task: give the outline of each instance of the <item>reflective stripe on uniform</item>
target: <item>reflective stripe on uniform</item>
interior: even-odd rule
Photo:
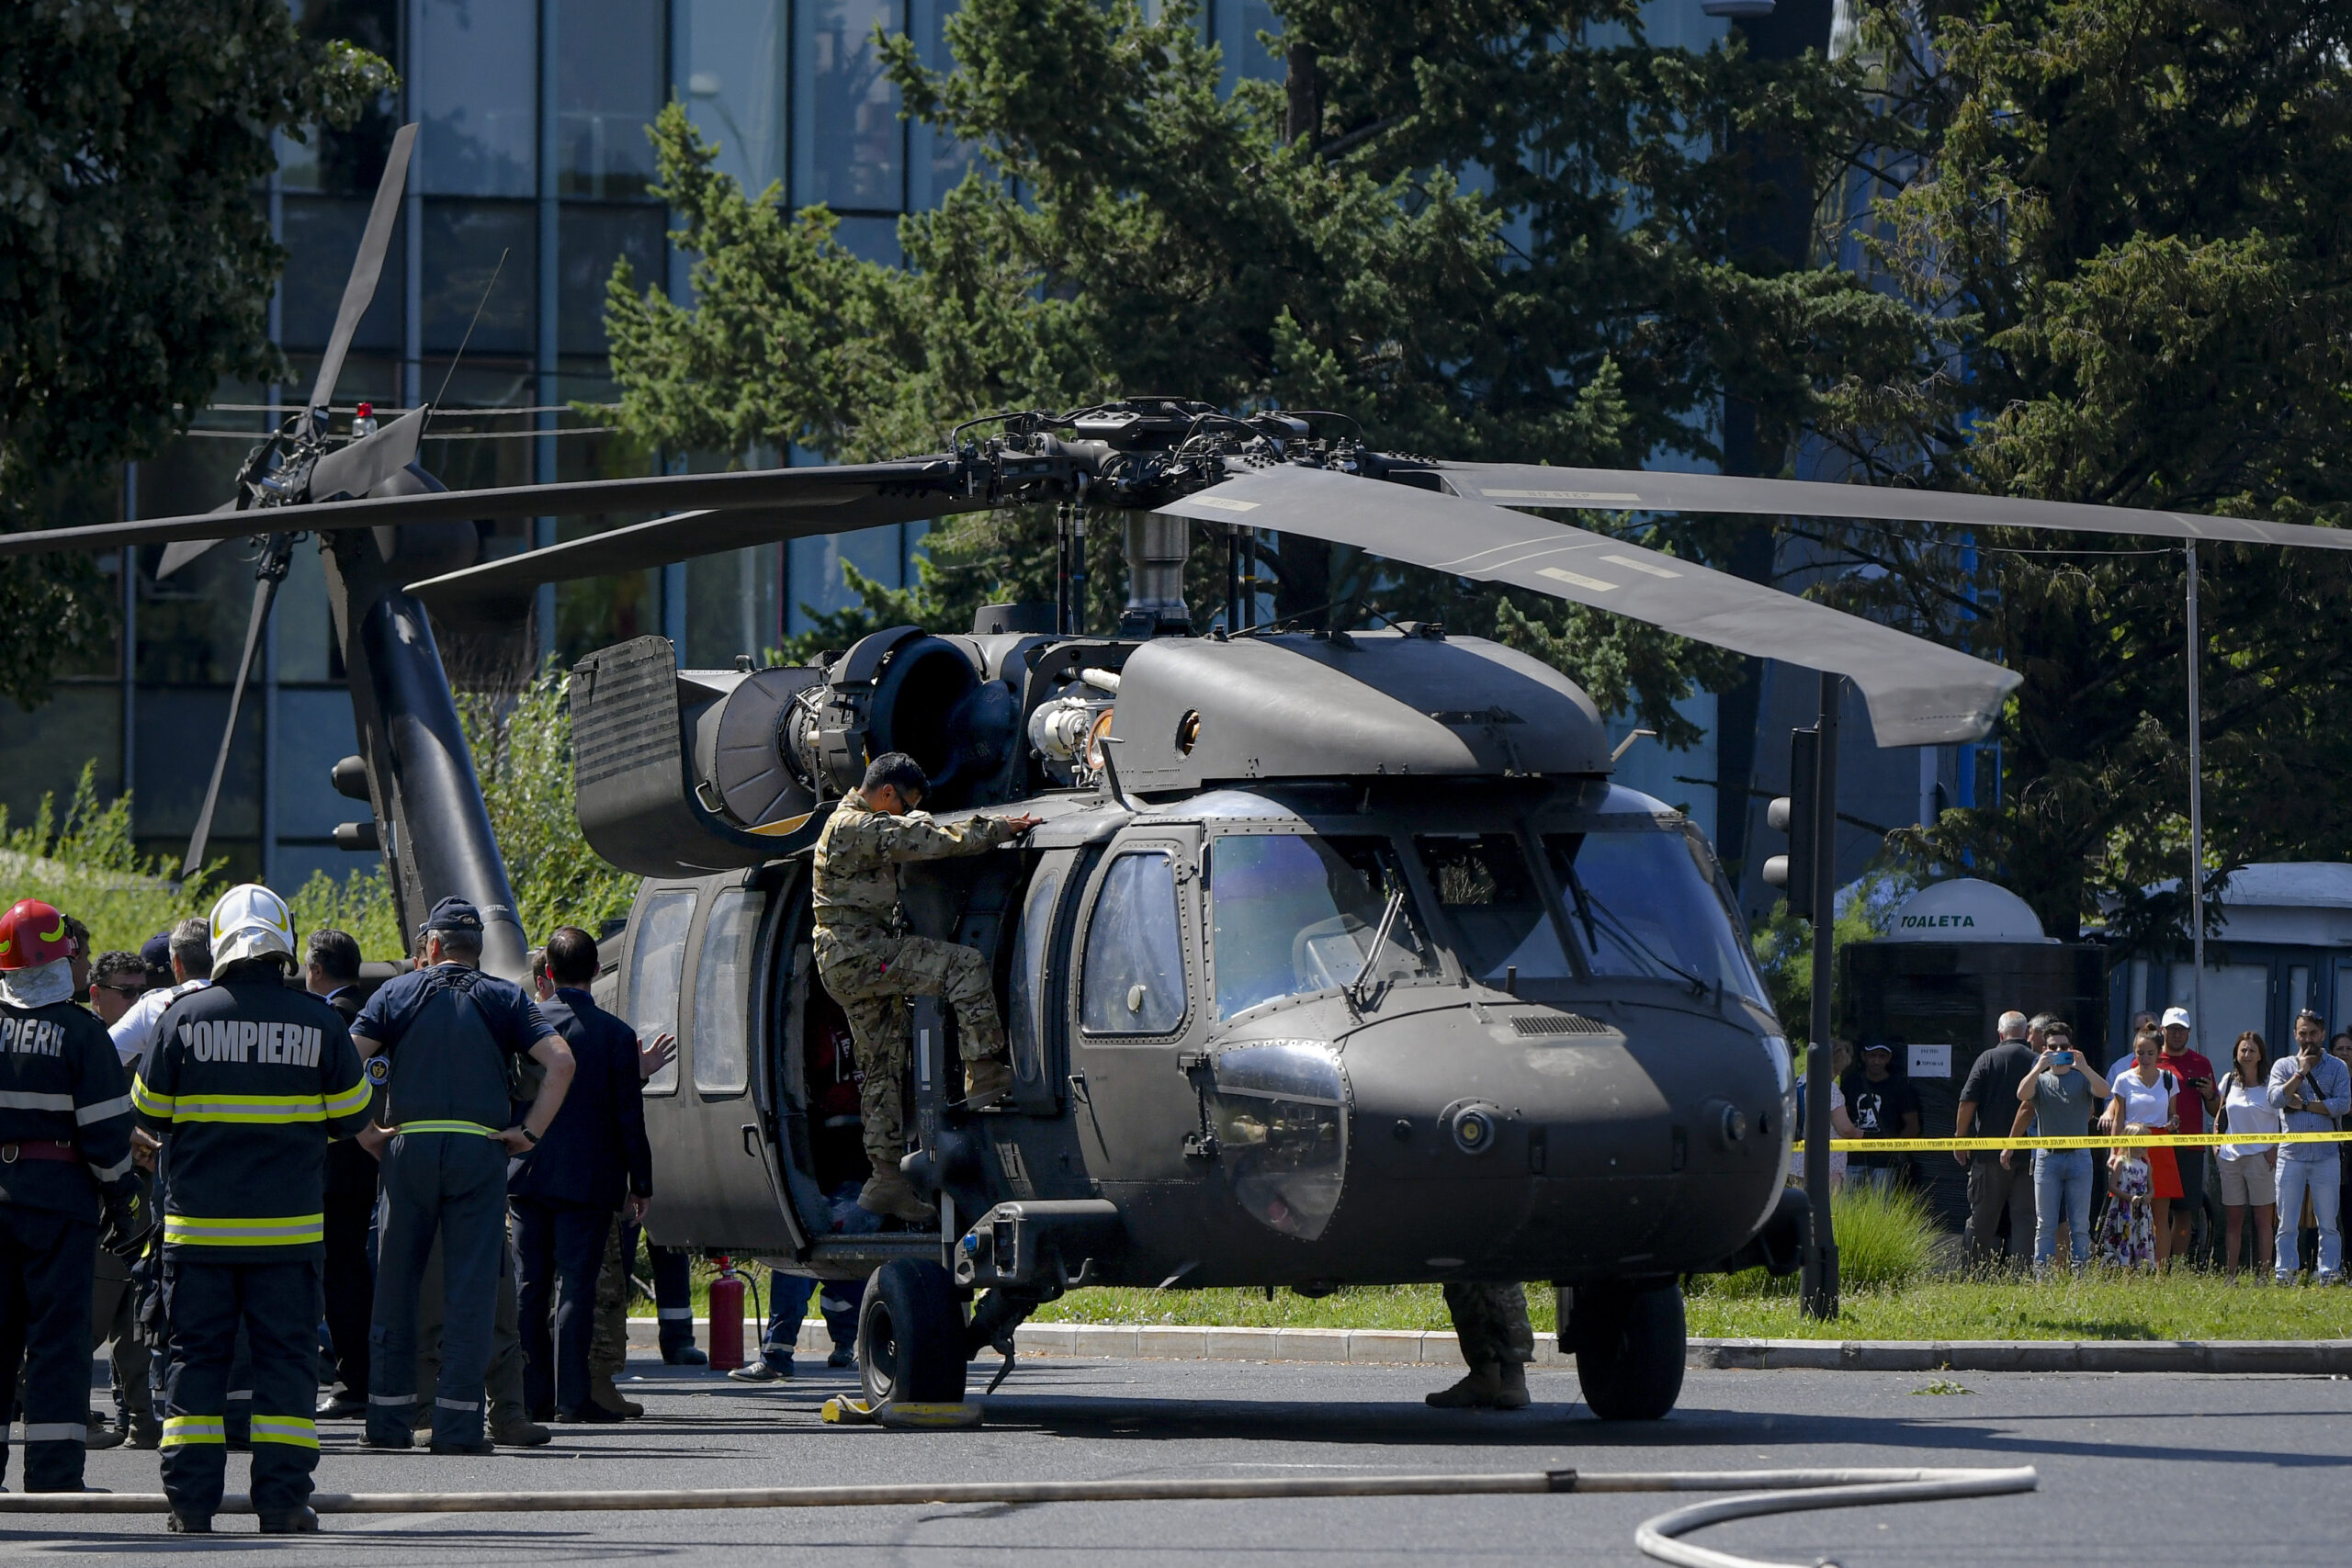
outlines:
[[[244,1094],[188,1094],[176,1097],[174,1114],[176,1121],[265,1124],[284,1124],[323,1122],[328,1112],[319,1095],[277,1096]]]
[[[436,1407],[459,1412],[479,1412],[481,1408],[481,1403],[478,1401],[469,1402],[454,1400],[444,1397],[436,1397],[434,1403]]]
[[[690,1307],[672,1307],[657,1308],[657,1316],[660,1321],[693,1321],[694,1310]]]
[[[192,1444],[225,1444],[224,1417],[217,1416],[167,1416],[164,1423],[161,1445],[164,1448]]]
[[[75,1113],[76,1123],[84,1126],[130,1111],[132,1108],[132,1098],[129,1093],[115,1099],[78,1108]]]
[[[398,1135],[420,1134],[458,1134],[494,1137],[499,1136],[499,1131],[478,1123],[453,1120],[428,1120],[404,1123],[391,1130]]]
[[[91,1164],[87,1167],[96,1179],[102,1184],[114,1181],[128,1174],[133,1165],[133,1157],[128,1153],[113,1166],[103,1168]]]
[[[72,1093],[54,1093],[23,1090],[0,1090],[0,1109],[62,1111],[70,1114],[76,1110]]]
[[[141,1075],[133,1078],[131,1097],[134,1107],[142,1113],[152,1116],[167,1119],[173,1116],[176,1101],[175,1097],[159,1094],[150,1089]]]
[[[329,1097],[324,1103],[325,1113],[331,1117],[346,1115],[365,1108],[370,1097],[371,1086],[364,1076],[349,1089]]]
[[[167,1213],[164,1218],[164,1239],[167,1244],[236,1247],[317,1243],[323,1240],[323,1213],[293,1216],[231,1218],[201,1217]]]
[[[382,1393],[371,1392],[368,1401],[371,1404],[412,1406],[415,1404],[415,1395],[405,1393]]]
[[[255,1414],[250,1419],[250,1440],[254,1443],[269,1442],[316,1450],[319,1446],[315,1422],[309,1418]]]
[[[82,1422],[63,1423],[25,1423],[22,1427],[22,1441],[28,1443],[53,1441],[87,1442],[87,1427]]]

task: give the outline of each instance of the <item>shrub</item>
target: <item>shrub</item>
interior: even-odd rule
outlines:
[[[1921,1195],[1909,1190],[1883,1190],[1860,1182],[1841,1188],[1832,1200],[1831,1213],[1838,1251],[1840,1290],[1897,1292],[1921,1280],[1931,1268],[1939,1230]],[[1702,1275],[1691,1280],[1691,1292],[1726,1300],[1795,1293],[1800,1278],[1794,1273],[1775,1280],[1759,1268],[1728,1275]]]

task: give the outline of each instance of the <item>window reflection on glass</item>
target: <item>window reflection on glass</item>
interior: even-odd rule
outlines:
[[[666,97],[660,0],[560,0],[557,7],[555,130],[558,159],[557,181],[559,195],[609,199],[640,199],[654,175],[652,147],[645,132]]]
[[[909,208],[920,211],[935,206],[977,166],[985,170],[978,144],[956,139],[946,131],[918,122],[909,122]],[[959,9],[957,0],[911,0],[910,31],[918,46],[923,64],[933,73],[953,71],[955,63],[944,37],[946,20]]]
[[[1221,1053],[1215,1063],[1210,1117],[1237,1199],[1252,1216],[1280,1233],[1306,1240],[1317,1239],[1325,1229],[1341,1195],[1347,1155],[1345,1081],[1336,1055],[1319,1047],[1288,1044],[1244,1047]]]
[[[536,96],[537,74],[537,7],[506,0],[418,0],[417,28],[408,57],[418,63],[412,90],[422,124],[416,165],[411,174],[416,188],[436,194],[526,197],[536,196]]]
[[[1171,859],[1165,852],[1123,853],[1112,863],[1098,895],[1088,934],[1081,992],[1081,1026],[1094,1033],[1163,1034],[1179,1028],[1186,1013],[1186,991],[1178,907]]]
[[[1046,965],[1050,953],[1055,909],[1063,881],[1063,866],[1049,862],[1035,876],[1024,901],[1012,971],[1009,999],[1010,1061],[1017,1078],[1034,1085],[1043,1079],[1046,1027],[1043,1013],[1048,991]]]
[[[603,355],[607,348],[605,311],[607,287],[618,260],[627,259],[631,265],[634,294],[662,288],[666,273],[665,233],[668,219],[664,209],[649,206],[602,207],[566,204],[559,216],[558,351],[566,355]]]
[[[1769,998],[1731,913],[1731,906],[1702,841],[1688,825],[1645,826],[1632,830],[1547,835],[1544,840],[1555,873],[1568,895],[1573,924],[1595,974],[1689,981],[1723,987],[1768,1007]]]
[[[678,1018],[684,944],[693,912],[693,893],[684,890],[656,893],[634,914],[635,942],[628,970],[628,1021],[642,1041],[650,1042],[661,1033],[674,1033]],[[645,1084],[646,1093],[673,1092],[679,1080],[675,1056]]]
[[[1424,836],[1415,840],[1427,874],[1461,950],[1457,956],[1471,976],[1501,985],[1514,967],[1520,983],[1572,978],[1573,971],[1515,834],[1491,833],[1480,835]]]
[[[342,195],[371,195],[380,178],[392,137],[400,122],[398,94],[386,94],[363,110],[353,125],[340,129],[316,125],[307,128],[302,141],[285,134],[278,138],[279,179],[281,189]],[[396,63],[399,59],[399,0],[290,0],[298,33],[309,42],[347,41]]]
[[[752,968],[752,942],[762,901],[759,894],[728,888],[716,896],[707,918],[696,969],[691,1048],[693,1082],[699,1092],[739,1093],[748,1086],[748,988]]]
[[[877,25],[889,32],[904,30],[899,0],[803,0],[796,8],[795,171],[791,198],[795,206],[825,203],[840,209],[897,211],[904,197],[904,140],[897,91],[886,75],[871,38]]]
[[[1328,839],[1293,834],[1224,834],[1214,840],[1208,852],[1216,998],[1219,1016],[1229,1017],[1268,1000],[1350,985],[1360,976],[1392,897],[1403,897],[1373,965],[1375,976],[1385,981],[1437,972],[1388,841],[1371,838]]]
[[[1280,37],[1283,27],[1269,0],[1212,0],[1211,39],[1220,49],[1223,60],[1221,89],[1228,95],[1241,80],[1282,81],[1285,75],[1285,62],[1261,39],[1261,33]]]
[[[736,178],[747,194],[755,196],[783,180],[787,35],[784,24],[786,7],[774,0],[676,0],[673,10],[673,54],[684,88],[680,96],[699,131],[719,148],[716,169]]]
[[[523,202],[434,200],[424,203],[422,280],[424,347],[429,351],[454,352],[464,343],[467,355],[528,354],[535,350],[534,295],[537,276],[537,229],[534,205]],[[466,335],[479,308],[480,317],[469,341]],[[429,398],[438,382],[425,383]]]

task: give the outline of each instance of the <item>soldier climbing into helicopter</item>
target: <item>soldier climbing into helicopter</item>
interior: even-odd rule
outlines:
[[[935,1217],[935,1209],[916,1193],[899,1165],[905,1152],[902,1101],[909,1051],[902,998],[937,994],[954,1008],[960,1032],[967,1107],[980,1110],[1002,1099],[1011,1085],[1005,1032],[991,989],[988,961],[974,948],[906,933],[900,931],[898,867],[905,863],[976,854],[1018,839],[1041,820],[1034,815],[941,823],[917,809],[930,784],[922,766],[906,752],[890,752],[872,761],[860,788],[842,798],[818,840],[813,860],[814,952],[820,979],[847,1017],[863,1077],[861,1091],[865,1145],[874,1172],[858,1197],[861,1208],[916,1223]]]

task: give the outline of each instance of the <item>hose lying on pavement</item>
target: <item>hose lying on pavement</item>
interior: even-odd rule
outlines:
[[[1790,1568],[1710,1551],[1674,1539],[1709,1524],[1763,1514],[1876,1504],[1980,1496],[2034,1490],[2038,1472],[2024,1467],[2006,1470],[1865,1469],[1588,1473],[1571,1470],[1481,1474],[1376,1474],[1264,1477],[1126,1478],[1102,1481],[914,1483],[728,1489],[531,1492],[315,1494],[310,1503],[321,1515],[629,1511],[1292,1498],[1738,1491],[1744,1495],[1679,1509],[1642,1524],[1634,1539],[1644,1553],[1683,1568]],[[80,1494],[0,1495],[0,1514],[140,1514],[167,1513],[169,1501],[161,1494]],[[252,1513],[249,1497],[232,1494],[218,1513]]]

